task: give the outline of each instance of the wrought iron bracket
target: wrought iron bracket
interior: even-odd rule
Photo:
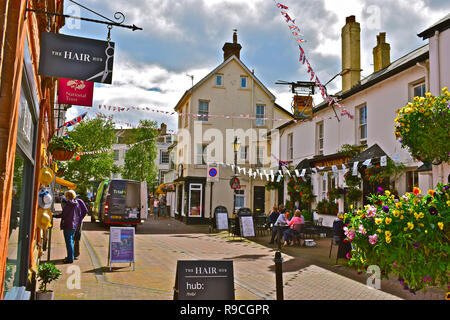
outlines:
[[[43,10],[31,9],[27,8],[25,12],[32,12],[38,14],[42,14],[67,18],[70,18],[90,22],[108,25],[109,29],[113,27],[120,27],[130,29],[133,31],[139,30],[143,30],[143,29],[134,25],[126,25],[122,23],[125,21],[125,15],[120,12],[115,12],[114,17],[117,21],[117,22],[110,19],[72,0],[70,1],[79,6],[107,20],[105,21],[77,16],[69,15],[64,14],[55,12],[51,12]]]

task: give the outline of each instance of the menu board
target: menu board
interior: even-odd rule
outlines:
[[[228,230],[228,214],[226,213],[217,213],[216,216],[216,220],[217,230]]]
[[[253,218],[252,216],[243,216],[241,217],[240,218],[240,225],[241,237],[254,237],[255,235],[254,225]]]
[[[174,300],[235,300],[234,285],[234,280],[233,261],[229,260],[220,260],[216,261],[206,260],[179,260],[177,263],[177,268],[175,284]]]
[[[128,228],[110,227],[110,237],[109,260],[110,270],[111,268],[111,263],[117,263],[128,262],[130,263],[135,261],[134,257],[135,253],[134,246],[134,236],[135,228]]]

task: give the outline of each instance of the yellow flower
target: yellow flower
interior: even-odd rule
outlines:
[[[402,230],[407,231],[409,229],[406,227]]]
[[[420,227],[424,227],[424,224],[420,223],[419,224]]]
[[[379,233],[382,233],[382,230],[381,229],[377,229],[378,234]]]
[[[399,209],[402,207],[402,203],[400,202],[398,202],[394,205]]]
[[[388,226],[392,221],[392,218],[386,218],[385,221]]]
[[[391,238],[390,237],[386,237],[386,242],[387,244],[391,243]]]
[[[391,237],[391,235],[392,235],[390,231],[385,231],[385,236],[387,237]]]
[[[399,217],[400,213],[398,210],[394,210],[393,213],[394,217],[397,217],[395,218]]]
[[[389,197],[391,193],[389,192],[391,191],[387,190],[385,191],[385,195]]]
[[[445,202],[447,203],[447,206],[450,206],[450,201]]]
[[[402,214],[400,217],[400,220],[403,220],[404,218],[404,216]]]
[[[379,225],[382,223],[382,219],[380,218],[376,218],[375,221],[376,224]]]
[[[435,191],[433,190],[428,190],[427,194],[432,196],[433,197],[434,197]]]
[[[443,230],[444,224],[442,222],[438,222],[438,225],[441,230]]]
[[[410,230],[413,230],[414,228],[414,224],[409,222],[408,221],[407,226]]]
[[[426,98],[427,97],[431,97],[431,93],[430,92],[426,92],[428,93],[425,93]]]

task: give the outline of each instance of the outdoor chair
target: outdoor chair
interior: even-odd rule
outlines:
[[[305,239],[303,231],[303,225],[301,224],[294,224],[293,232],[291,232],[291,234],[293,238],[294,246],[297,241],[300,246],[302,238],[303,240]]]

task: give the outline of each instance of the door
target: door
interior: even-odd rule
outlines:
[[[202,184],[190,184],[189,195],[189,212],[188,210],[189,217],[196,217],[201,218],[203,213],[202,206],[202,190],[203,192]]]
[[[254,203],[253,207],[255,216],[256,215],[264,215],[265,213],[265,187],[256,187],[255,185],[254,190]]]
[[[141,212],[141,219],[143,220],[147,220],[148,214],[148,200],[147,187],[147,183],[148,182],[145,181],[141,182],[140,192]]]

